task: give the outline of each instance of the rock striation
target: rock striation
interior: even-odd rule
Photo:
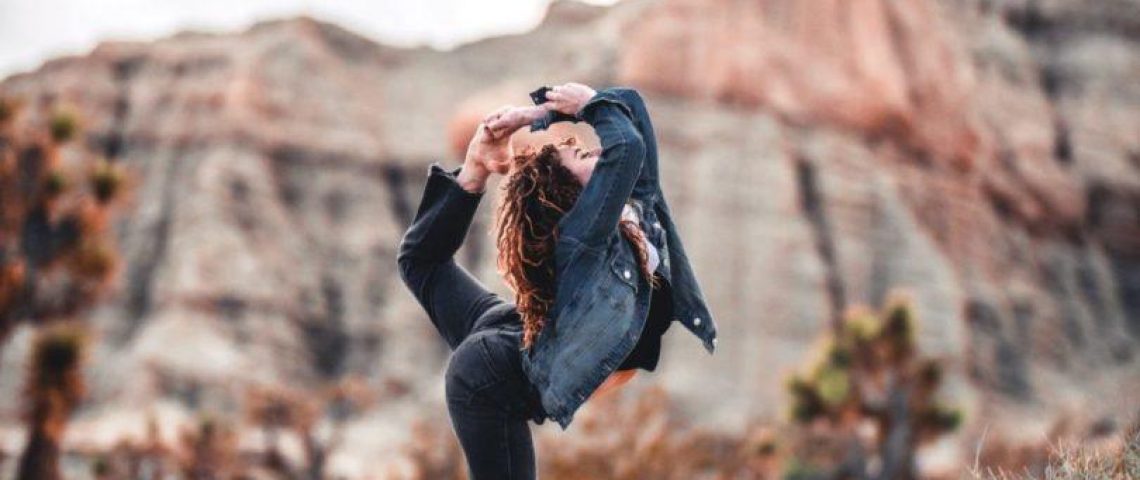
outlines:
[[[1140,394],[1140,88],[1140,5],[1124,0],[763,1],[632,0],[607,8],[557,1],[542,24],[526,34],[488,39],[447,52],[382,46],[330,24],[306,18],[262,23],[235,34],[185,33],[148,43],[104,43],[87,55],[57,59],[0,83],[0,94],[25,100],[25,122],[38,122],[60,105],[81,112],[87,148],[132,168],[139,176],[134,201],[117,229],[125,263],[114,295],[90,315],[103,339],[90,370],[93,400],[80,417],[95,422],[153,408],[184,417],[195,410],[236,410],[242,385],[282,382],[313,386],[354,375],[394,393],[356,427],[356,463],[371,461],[379,444],[399,440],[411,418],[442,409],[440,375],[448,352],[395,274],[394,249],[417,204],[429,162],[455,165],[479,114],[503,103],[524,103],[530,87],[572,80],[599,85],[629,84],[645,92],[659,134],[664,187],[723,336],[712,358],[687,336],[667,335],[657,380],[669,387],[696,421],[731,431],[748,418],[782,413],[782,375],[808,358],[812,340],[848,307],[880,304],[894,289],[916,300],[923,349],[953,360],[952,389],[976,427],[993,422],[1013,438],[1038,436],[1074,414],[1087,423],[1124,419]],[[500,294],[489,227],[494,195],[488,195],[460,260]],[[13,405],[27,335],[17,334],[3,351],[0,405]],[[14,421],[18,412],[5,407],[0,414]]]

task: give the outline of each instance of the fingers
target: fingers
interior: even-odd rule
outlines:
[[[485,116],[484,121],[497,139],[506,133],[510,133],[520,127],[522,118],[519,111],[524,108],[510,105],[505,105]]]
[[[485,116],[482,122],[482,128],[487,128],[485,133],[493,138],[497,138],[501,134],[499,131],[501,127],[497,128],[496,126],[502,125],[502,120],[505,114],[513,108],[511,105],[504,105]]]
[[[555,92],[565,95],[565,94],[573,92],[582,92],[590,90],[589,86],[579,83],[573,82],[569,82],[564,84],[553,87],[549,93],[548,91],[547,97],[549,98],[551,92]]]
[[[504,139],[504,137],[510,135],[504,135],[505,132],[500,130],[496,130],[490,125],[486,123],[479,123],[477,138],[473,139],[480,142],[493,144],[498,143]]]
[[[484,122],[488,122],[495,119],[500,117],[513,107],[510,105],[504,105],[490,113],[484,118]]]
[[[548,104],[550,104],[549,109],[553,110],[557,110],[565,113],[570,107],[573,102],[566,92],[552,90],[547,93]]]
[[[511,134],[522,126],[510,118],[502,117],[489,123],[487,126],[496,139],[500,139]]]
[[[474,141],[484,142],[488,140],[494,138],[494,133],[488,126],[485,122],[482,122],[477,126],[475,138],[471,139]]]
[[[498,119],[500,120],[495,120],[487,124],[487,128],[490,128],[491,132],[497,134],[505,129],[506,126],[504,120]]]
[[[506,137],[509,136],[509,132],[505,129],[501,128],[495,128],[495,124],[484,124],[485,131],[488,143],[497,143],[501,141]]]

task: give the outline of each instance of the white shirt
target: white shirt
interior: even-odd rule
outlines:
[[[648,261],[648,270],[654,273],[659,263],[659,254],[657,250],[648,239],[646,234],[642,231],[641,239],[647,253]],[[640,225],[637,211],[630,204],[626,204],[623,209],[622,214],[622,219],[627,219],[633,221],[635,225]]]

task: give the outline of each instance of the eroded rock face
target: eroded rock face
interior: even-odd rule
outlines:
[[[439,412],[446,348],[397,278],[394,252],[433,160],[453,167],[480,109],[523,102],[533,86],[571,80],[599,85],[630,84],[645,91],[661,145],[663,184],[723,337],[711,358],[687,332],[669,333],[657,379],[671,388],[696,421],[730,430],[753,416],[780,414],[783,373],[810,358],[812,341],[844,307],[880,304],[893,289],[904,289],[917,302],[923,347],[952,359],[957,372],[950,388],[977,421],[1018,422],[1020,435],[1034,435],[1075,410],[1092,421],[1129,412],[1140,387],[1140,136],[1138,9],[1131,3],[830,1],[706,2],[626,2],[608,9],[556,2],[543,26],[524,35],[491,39],[443,53],[382,47],[330,25],[304,20],[266,23],[234,35],[185,34],[148,44],[105,44],[86,56],[61,59],[3,82],[0,93],[26,98],[30,123],[55,105],[70,104],[84,115],[88,146],[137,169],[140,180],[119,232],[126,262],[118,293],[92,315],[106,341],[94,360],[94,417],[105,408],[170,400],[186,409],[234,409],[243,384],[281,381],[310,386],[347,375],[362,375],[375,385],[406,384],[411,393],[389,398],[359,427],[351,456],[366,465],[385,442],[400,441],[414,412]],[[459,259],[495,290],[507,294],[494,272],[489,193]],[[8,405],[18,383],[5,367],[0,395]],[[1008,405],[1031,405],[1022,416],[1010,416]]]
[[[805,228],[790,244],[818,243],[818,260],[781,256],[755,267],[767,277],[783,264],[806,265],[816,261],[825,287],[814,302],[841,306],[879,302],[890,287],[906,287],[920,302],[932,347],[960,353],[969,378],[983,389],[1062,408],[1057,391],[1091,401],[1105,395],[1089,378],[1111,372],[1121,373],[1122,392],[1136,392],[1137,378],[1126,370],[1135,364],[1137,329],[1135,260],[1140,233],[1136,196],[1140,172],[1135,163],[1140,117],[1134,80],[1140,61],[1134,48],[1140,9],[1122,2],[1097,8],[1075,2],[794,2],[790,1],[706,3],[675,0],[648,9],[631,26],[622,48],[621,79],[671,96],[727,104],[781,119],[770,134],[745,123],[746,139],[716,137],[714,132],[700,132],[688,140],[699,153],[722,143],[742,152],[699,164],[725,173],[716,181],[730,184],[721,193],[754,186],[768,202],[783,197],[784,212],[761,224]],[[792,291],[780,277],[770,285],[739,272],[714,292]],[[781,333],[802,308],[794,301],[778,302],[791,312],[758,321]],[[752,178],[755,162],[739,167],[732,160],[763,158],[766,151],[779,173]],[[714,202],[738,197],[693,194],[692,212],[723,211]],[[729,302],[721,303],[770,314],[777,301]],[[721,272],[748,270],[730,261],[739,251],[726,247]],[[726,218],[709,221],[708,229],[745,224]],[[1107,210],[1120,222],[1107,229],[1098,225]],[[792,206],[795,190],[771,185],[799,185],[800,204]],[[697,258],[715,258],[716,245]],[[763,218],[753,212],[731,218]]]
[[[876,0],[845,2],[792,2],[672,1],[648,10],[641,19],[631,22],[627,45],[623,47],[622,77],[632,83],[690,97],[713,99],[722,103],[771,108],[793,120],[813,124],[829,124],[858,130],[869,136],[889,136],[892,140],[964,163],[985,152],[984,133],[966,102],[976,82],[963,45],[954,38],[956,32],[934,2],[891,2]]]
[[[262,24],[232,36],[185,34],[149,44],[104,44],[87,56],[53,61],[34,73],[6,79],[2,94],[23,98],[26,122],[41,121],[43,111],[68,104],[82,115],[87,148],[129,166],[138,178],[118,229],[124,262],[116,293],[93,316],[102,338],[92,366],[93,405],[128,408],[140,415],[157,400],[169,399],[188,408],[231,412],[240,401],[243,384],[270,382],[313,386],[349,374],[410,380],[440,363],[441,349],[425,334],[427,327],[407,304],[389,300],[402,294],[394,260],[396,245],[414,206],[406,195],[425,168],[386,158],[383,90],[377,87],[390,63],[400,61],[392,52],[338,28],[308,20]],[[19,389],[4,389],[8,405]]]

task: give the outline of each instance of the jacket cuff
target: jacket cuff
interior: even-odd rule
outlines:
[[[433,162],[429,168],[429,183],[434,183],[443,184],[448,192],[458,194],[461,198],[465,197],[476,202],[483,196],[484,192],[471,192],[463,188],[458,181],[457,176],[463,167],[461,166],[448,170],[443,167],[437,162]]]
[[[558,122],[567,121],[574,123],[578,123],[580,119],[573,115],[569,115],[556,111],[548,111],[544,116],[531,122],[530,127],[530,132],[545,130],[551,125]],[[536,105],[540,105],[545,102],[545,92],[548,87],[541,87],[529,93],[532,102]]]
[[[576,117],[589,123],[593,124],[602,109],[598,107],[605,104],[612,105],[619,107],[627,117],[633,118],[632,110],[617,94],[607,89],[597,92],[596,95],[586,102],[576,114]]]
[[[534,121],[530,124],[530,132],[545,130],[554,123],[566,121],[574,123],[580,122],[582,120],[575,116],[569,115],[556,111],[548,111],[545,116]]]

